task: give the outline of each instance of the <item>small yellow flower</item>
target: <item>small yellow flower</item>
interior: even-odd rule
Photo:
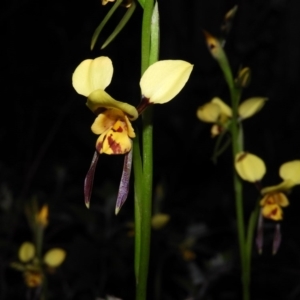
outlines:
[[[36,255],[36,250],[34,245],[30,242],[24,242],[20,247],[18,253],[19,258],[20,262],[13,262],[10,266],[17,270],[23,272],[24,280],[26,285],[31,288],[35,288],[41,285],[43,281],[44,266],[46,266],[48,270],[53,270],[58,267],[64,262],[66,255],[65,249],[58,248],[54,248],[47,251],[41,261]]]
[[[279,170],[279,174],[283,181],[279,184],[275,186],[266,187],[260,190],[263,197],[260,202],[260,206],[262,207],[262,215],[266,218],[276,221],[282,220],[283,214],[282,207],[288,206],[289,202],[286,193],[290,191],[294,186],[300,184],[300,160],[295,160],[282,164]],[[266,168],[262,159],[252,154],[245,152],[241,152],[236,155],[235,162],[235,169],[242,179],[254,183],[260,181],[266,172]]]
[[[213,128],[212,126],[211,132],[213,137],[221,133],[225,129],[227,128],[229,122],[232,117],[232,109],[218,97],[214,97],[211,101],[198,108],[197,112],[197,116],[201,121],[209,123],[214,123]],[[248,118],[252,116],[260,110],[266,102],[267,98],[259,97],[254,97],[246,100],[239,105],[238,109],[239,119],[240,121],[244,119]]]
[[[300,184],[300,160],[295,160],[282,164],[279,170],[279,174],[283,181],[279,184],[275,186],[266,187],[261,190],[261,194],[263,195],[263,199],[259,202],[262,207],[262,213],[265,218],[268,218],[276,221],[281,220],[283,215],[282,208],[288,206],[289,204],[288,198],[286,197],[286,193],[290,191],[294,186]]]

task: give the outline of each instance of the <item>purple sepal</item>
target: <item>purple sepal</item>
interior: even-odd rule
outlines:
[[[272,254],[275,255],[277,253],[280,246],[282,237],[281,232],[280,224],[278,223],[277,222],[275,229],[273,241]]]
[[[90,204],[90,201],[93,185],[95,171],[99,156],[99,152],[95,151],[90,167],[85,178],[84,185],[84,199],[86,207],[89,208]]]
[[[125,155],[124,159],[123,170],[119,188],[116,204],[115,212],[116,216],[120,210],[122,206],[125,202],[127,198],[129,191],[129,184],[131,172],[132,162],[132,153],[133,149],[131,147],[131,150],[127,153]]]

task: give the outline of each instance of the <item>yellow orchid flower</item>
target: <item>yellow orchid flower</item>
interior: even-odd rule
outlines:
[[[132,146],[131,138],[136,137],[131,122],[137,119],[140,114],[151,104],[162,104],[167,102],[174,98],[184,86],[190,75],[193,67],[190,63],[180,60],[167,60],[159,61],[151,65],[144,73],[140,81],[142,99],[137,108],[129,104],[115,100],[109,94],[104,91],[111,81],[113,72],[113,66],[111,60],[107,57],[102,56],[93,60],[91,59],[84,60],[74,71],[72,79],[73,86],[77,93],[87,97],[87,105],[90,110],[94,112],[97,116],[91,128],[93,132],[99,136],[96,143],[96,152],[85,180],[85,203],[88,208],[89,205],[95,169],[98,159],[99,154],[125,154],[124,167],[116,207],[116,214],[120,209],[128,196],[129,179],[131,170],[132,156],[131,150]]]
[[[282,164],[279,170],[279,174],[283,181],[279,184],[275,186],[266,187],[260,190],[263,197],[260,202],[260,206],[262,207],[262,215],[266,218],[276,221],[282,220],[283,216],[283,212],[282,207],[288,206],[289,202],[286,193],[290,191],[294,186],[300,184],[300,160],[295,160]],[[235,169],[242,179],[251,182],[255,183],[261,180],[267,170],[262,159],[252,154],[244,152],[241,152],[236,155],[235,162]]]
[[[198,108],[197,112],[197,116],[201,121],[209,123],[214,123],[214,124],[211,130],[212,136],[214,137],[219,134],[225,129],[227,128],[229,122],[232,117],[232,109],[218,97],[214,97],[211,101]],[[238,109],[239,119],[240,121],[250,117],[257,113],[263,106],[268,98],[258,97],[253,97],[246,100],[239,105]]]
[[[14,262],[10,265],[17,270],[23,272],[24,280],[26,285],[31,288],[35,288],[40,286],[43,282],[44,278],[44,270],[53,270],[61,265],[64,261],[66,257],[66,251],[60,248],[55,248],[48,250],[42,259],[42,262],[36,255],[36,250],[34,245],[30,242],[24,242],[20,247],[18,253],[19,259],[21,263],[17,262]],[[44,269],[44,266],[48,268]]]
[[[266,187],[261,190],[263,197],[259,204],[262,206],[262,213],[264,217],[277,221],[282,219],[283,214],[282,207],[285,207],[289,205],[289,202],[286,193],[290,191],[294,186],[300,184],[300,160],[295,160],[282,164],[279,170],[279,174],[283,181],[279,184],[275,186]]]

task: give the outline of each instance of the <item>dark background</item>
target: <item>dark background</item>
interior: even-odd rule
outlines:
[[[83,181],[92,159],[96,137],[89,129],[95,117],[85,106],[85,98],[77,94],[72,87],[71,76],[76,67],[83,59],[106,55],[112,59],[114,66],[113,80],[107,91],[116,99],[136,105],[139,101],[140,37],[142,11],[139,6],[128,24],[112,44],[102,51],[100,46],[111,32],[125,12],[125,8],[119,8],[106,27],[92,53],[89,49],[92,34],[111,6],[102,7],[100,1],[52,1],[1,1],[0,26],[1,117],[0,138],[1,151],[0,162],[0,299],[24,299],[27,291],[20,273],[10,268],[9,264],[17,259],[17,252],[22,241],[31,240],[31,233],[24,214],[24,208],[34,196],[41,204],[48,203],[50,208],[50,221],[45,233],[45,250],[55,246],[64,248],[67,252],[67,259],[58,271],[49,278],[50,299],[94,299],[111,295],[127,300],[134,299],[133,250],[132,224],[133,220],[133,197],[132,192],[118,216],[114,216],[115,199],[122,170],[123,157],[101,155],[97,169],[90,211],[83,204]],[[202,32],[203,28],[217,36],[225,13],[237,3],[239,8],[225,48],[235,73],[241,65],[252,69],[252,83],[244,92],[243,97],[262,96],[270,98],[263,110],[243,124],[245,132],[245,149],[265,159],[268,171],[263,181],[264,186],[279,184],[278,170],[281,163],[300,158],[300,103],[299,98],[300,80],[300,0],[247,0],[239,1],[209,0],[160,0],[161,31],[161,59],[184,59],[195,65],[191,78],[175,100],[165,105],[154,107],[154,208],[171,216],[171,221],[162,229],[153,232],[149,281],[149,299],[162,300],[202,299],[213,300],[241,299],[240,276],[232,183],[232,158],[229,149],[220,157],[216,165],[210,160],[215,142],[210,136],[210,126],[196,119],[196,109],[216,95],[228,102],[228,92],[219,67],[207,50]],[[300,188],[296,187],[289,197],[291,205],[286,209],[281,227],[283,239],[278,253],[272,257],[271,249],[275,223],[265,223],[264,250],[261,256],[253,248],[252,281],[252,299],[300,299],[300,239],[299,234]],[[252,185],[245,183],[245,215],[247,219],[259,195]],[[189,258],[183,255],[183,248],[193,253]]]

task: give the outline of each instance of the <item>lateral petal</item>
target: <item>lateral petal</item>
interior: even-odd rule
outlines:
[[[101,56],[95,59],[88,59],[81,62],[75,70],[72,77],[72,83],[74,88],[76,92],[87,97],[90,94],[94,91],[98,89],[104,90],[110,83],[112,78],[113,72],[113,68],[111,60],[107,57]]]
[[[140,81],[140,85],[142,94],[145,98],[149,99],[149,103],[162,104],[167,102],[171,100],[179,93],[186,83],[193,69],[193,65],[185,61],[181,60],[163,60],[155,63],[148,67],[148,68],[143,75]]]

